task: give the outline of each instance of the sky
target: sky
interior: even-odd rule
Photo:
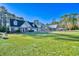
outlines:
[[[11,13],[15,14],[15,15],[23,17],[26,21],[40,20],[39,21],[46,24],[46,23],[50,23],[54,20],[52,19],[57,19],[57,21],[59,21],[61,16],[65,14],[74,13],[79,13],[79,4],[77,3],[3,3],[5,4],[0,4],[0,6],[5,6],[7,10]]]

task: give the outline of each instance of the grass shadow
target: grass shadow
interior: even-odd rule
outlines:
[[[52,33],[54,34],[49,34],[44,36],[43,37],[41,33],[41,36],[36,36],[35,35],[36,35],[38,34],[35,34],[34,37],[32,38],[34,38],[37,39],[35,38],[40,39],[38,38],[43,39],[45,38],[45,39],[49,37],[50,38],[55,38],[57,40],[62,40],[75,41],[79,41],[79,36],[72,35],[66,34]]]
[[[65,34],[61,34],[57,33],[59,34],[55,33],[54,35],[56,35],[56,39],[64,40],[75,41],[79,41],[79,37],[77,36]]]
[[[48,34],[48,32],[26,32],[28,33],[23,33],[31,36],[34,36],[40,34]]]
[[[79,36],[74,34],[72,35],[67,34],[55,33],[42,32],[28,32],[23,35],[28,35],[36,39],[43,39],[50,38],[48,39],[53,38],[55,38],[57,40],[62,40],[75,41],[79,41]],[[45,36],[43,35],[46,34]],[[41,35],[38,35],[39,34]]]

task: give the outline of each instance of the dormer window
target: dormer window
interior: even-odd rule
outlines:
[[[35,26],[34,23],[33,26]]]
[[[17,25],[17,21],[15,19],[14,24],[15,25]]]

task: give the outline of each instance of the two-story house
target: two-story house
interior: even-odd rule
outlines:
[[[1,6],[0,9],[0,26],[4,26],[4,27],[8,28],[7,31],[12,32],[18,32],[16,31],[25,32],[43,32],[47,29],[45,28],[46,26],[45,25],[37,20],[36,20],[33,22],[25,21],[23,17],[19,17],[14,14],[8,12],[5,8],[6,7]]]

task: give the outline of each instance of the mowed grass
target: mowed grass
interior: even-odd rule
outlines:
[[[53,32],[51,33],[37,33],[23,34],[8,34],[8,37],[10,37],[6,40],[0,39],[0,56],[79,56],[79,32]]]

